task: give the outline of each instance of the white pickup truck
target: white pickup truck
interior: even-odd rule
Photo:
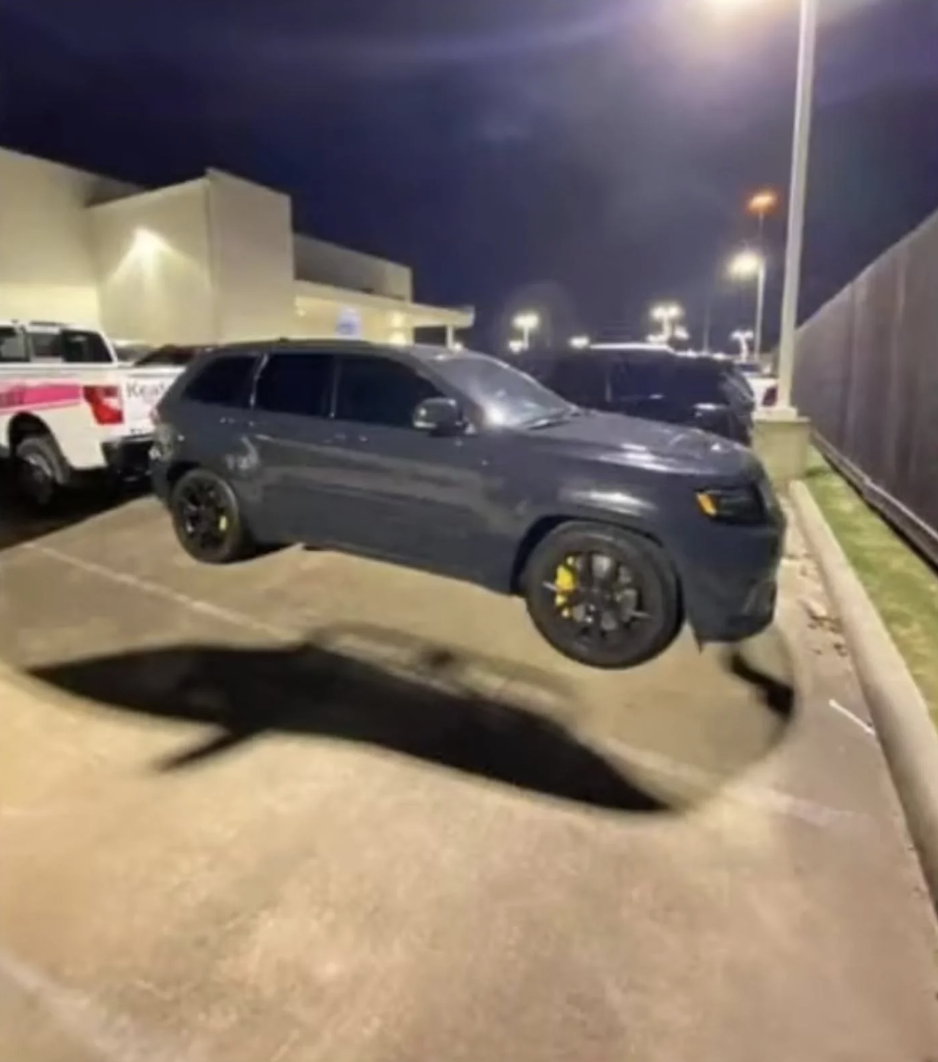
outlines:
[[[51,507],[65,490],[79,485],[94,473],[131,477],[146,474],[153,431],[151,411],[181,370],[178,366],[139,367],[121,362],[108,338],[100,331],[54,322],[0,320],[0,458],[12,459],[17,485],[36,507]]]

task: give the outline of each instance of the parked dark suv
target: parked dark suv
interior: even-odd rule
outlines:
[[[519,366],[564,398],[586,408],[696,427],[748,445],[751,440],[754,399],[750,388],[732,361],[712,356],[678,353],[669,348],[638,344],[618,344],[575,351],[533,353],[522,357]]]
[[[278,342],[220,347],[198,358],[178,378],[158,407],[153,458],[154,488],[169,508],[179,540],[193,558],[214,564],[245,557],[258,544],[316,544],[451,576],[523,598],[538,629],[559,651],[590,666],[624,668],[656,655],[672,641],[686,616],[700,641],[736,640],[754,634],[772,621],[784,520],[758,461],[744,448],[698,431],[581,410],[552,393],[527,375],[484,355],[423,347],[383,349],[356,342]]]

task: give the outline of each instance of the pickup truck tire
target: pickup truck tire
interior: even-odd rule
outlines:
[[[244,522],[236,495],[231,487],[224,479],[207,469],[195,468],[185,473],[174,486],[170,495],[169,506],[176,535],[184,550],[193,558],[203,563],[222,565],[245,559],[256,552],[256,545]]]
[[[14,453],[14,472],[17,489],[31,508],[44,512],[53,511],[61,501],[70,479],[70,469],[53,437],[45,433],[26,436],[16,445]]]
[[[682,620],[680,590],[675,571],[661,548],[649,539],[612,526],[577,522],[560,525],[537,545],[526,564],[523,581],[525,599],[531,619],[544,638],[562,654],[589,667],[625,670],[661,654],[677,636]]]

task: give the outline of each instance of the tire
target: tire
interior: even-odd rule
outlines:
[[[41,512],[53,512],[61,503],[70,479],[70,471],[52,435],[41,434],[28,436],[20,441],[14,450],[14,472],[17,490],[32,509]]]
[[[648,539],[612,526],[586,523],[568,523],[556,528],[537,545],[524,568],[523,589],[529,615],[541,635],[561,654],[593,668],[626,669],[647,661],[663,652],[678,634],[683,619],[679,584],[674,569],[662,549]],[[558,588],[563,580],[566,592]]]
[[[257,547],[244,522],[237,498],[232,488],[224,479],[205,469],[196,468],[186,472],[171,489],[169,507],[176,536],[184,550],[194,559],[203,563],[217,565],[228,564],[253,556]],[[203,505],[199,511],[199,499]]]

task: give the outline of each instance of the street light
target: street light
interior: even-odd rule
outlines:
[[[659,324],[662,337],[666,343],[674,336],[676,324],[684,317],[684,309],[677,302],[666,302],[653,305],[650,311],[651,319]]]
[[[522,352],[525,348],[524,340],[514,338],[509,340],[508,344],[508,348],[511,353],[518,354]]]
[[[757,279],[757,294],[753,354],[756,359],[761,353],[766,277],[766,259],[764,255],[750,249],[746,249],[737,253],[730,261],[728,271],[731,278],[738,280]]]
[[[540,325],[540,317],[535,311],[523,311],[515,316],[513,320],[514,327],[522,332],[522,349],[527,350],[530,345],[530,338],[532,333],[537,330]]]
[[[730,339],[736,341],[739,345],[741,354],[746,361],[748,358],[749,344],[754,338],[754,332],[750,329],[738,329],[730,334]]]
[[[803,244],[808,167],[820,0],[800,0],[799,36],[787,235],[778,365],[778,392],[777,409],[790,409]],[[742,0],[718,0],[723,7]]]
[[[766,215],[774,211],[778,204],[778,195],[773,189],[763,189],[750,197],[746,205],[747,212],[758,218],[758,233],[760,246],[762,242],[764,224]]]
[[[590,344],[590,340],[589,336],[583,335],[572,336],[568,344],[574,349],[580,350],[587,349]]]

